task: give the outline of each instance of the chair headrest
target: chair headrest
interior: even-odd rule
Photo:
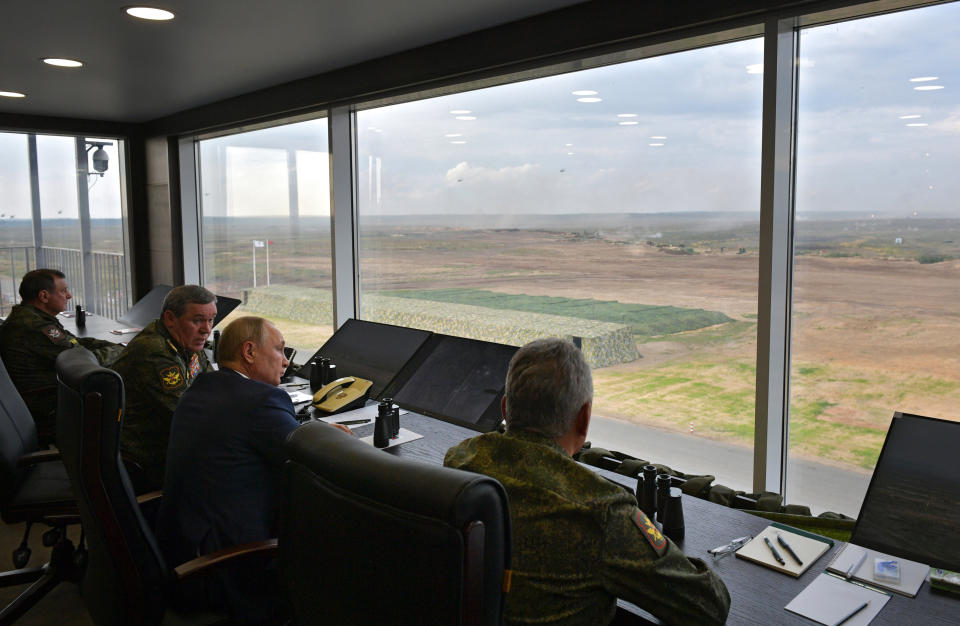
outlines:
[[[407,512],[439,518],[458,527],[478,506],[477,498],[494,497],[505,503],[506,496],[502,486],[495,479],[473,473],[401,457],[380,450],[325,423],[313,421],[301,426],[292,433],[287,442],[287,455],[289,460],[300,464],[342,489]]]

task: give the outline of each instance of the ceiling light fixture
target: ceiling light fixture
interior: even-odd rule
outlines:
[[[922,117],[920,114],[908,114],[910,115],[905,115],[899,116],[899,119],[916,119]]]
[[[57,58],[48,57],[40,59],[46,64],[59,67],[72,68],[77,68],[83,66],[82,62],[77,60],[64,58]]]
[[[451,110],[449,113],[453,115],[467,115],[471,113],[471,110],[457,109],[455,110]]]
[[[454,140],[449,143],[454,144],[465,144],[468,142],[464,140]]]
[[[165,21],[172,20],[176,15],[171,11],[154,7],[140,6],[133,6],[124,8],[125,13],[135,18],[152,21]]]
[[[665,136],[651,136],[650,139],[657,140],[664,140],[668,138]]]
[[[940,77],[934,76],[925,76],[921,77],[916,77],[908,79],[911,82],[927,82],[936,80]]]
[[[652,147],[660,147],[665,145],[662,143],[649,143],[648,145]]]
[[[928,91],[939,90],[945,87],[941,85],[929,85],[927,86],[917,86],[912,89],[920,91]]]
[[[638,121],[622,121],[618,123],[620,124],[618,125],[630,126],[634,125],[638,125]]]
[[[577,99],[578,102],[587,103],[592,103],[601,102],[602,100],[601,98],[595,97],[582,97]]]
[[[599,92],[592,90],[578,90],[572,92],[571,91],[572,95],[581,96],[590,96],[597,95]]]
[[[925,127],[929,125],[926,123],[909,123],[905,125],[908,127]]]
[[[478,119],[474,116],[464,115],[459,115],[455,117],[455,119],[465,121],[472,121]]]
[[[621,113],[623,114],[618,114],[617,117],[624,118],[633,118],[637,117],[637,114],[629,113]]]
[[[0,97],[13,98],[25,98],[25,94],[19,92],[9,91],[0,91]]]

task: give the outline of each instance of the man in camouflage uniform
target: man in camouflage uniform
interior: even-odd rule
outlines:
[[[40,445],[54,444],[57,398],[55,361],[60,352],[80,344],[94,353],[101,364],[108,367],[124,348],[118,344],[92,338],[77,338],[63,327],[56,316],[67,308],[71,296],[64,273],[51,269],[35,269],[24,275],[19,288],[22,303],[13,307],[9,316],[0,328],[0,356],[14,384],[20,392],[36,423]]]
[[[149,324],[132,340],[112,367],[121,375],[125,386],[126,406],[120,444],[121,454],[126,463],[137,493],[162,488],[166,455],[173,412],[181,396],[199,373],[214,371],[203,350],[217,312],[215,295],[203,287],[190,284],[173,288],[164,299],[160,317]]]
[[[607,624],[615,617],[617,597],[638,605],[669,624],[723,624],[729,609],[730,597],[721,579],[698,559],[689,559],[639,510],[634,496],[571,459],[586,439],[591,412],[593,390],[590,369],[579,350],[564,340],[546,339],[532,342],[518,351],[511,361],[502,406],[507,425],[506,434],[490,433],[464,441],[446,452],[446,466],[487,474],[500,481],[508,493],[514,543],[512,588],[506,600],[505,615],[507,623]]]

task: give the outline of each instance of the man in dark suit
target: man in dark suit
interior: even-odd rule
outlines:
[[[275,537],[280,494],[280,470],[285,457],[283,446],[288,435],[299,425],[288,393],[277,386],[288,363],[284,353],[284,337],[271,323],[259,317],[240,317],[223,331],[218,346],[219,371],[201,374],[184,393],[173,414],[164,481],[164,495],[159,515],[158,538],[170,566],[225,547]],[[227,570],[206,588],[207,600],[228,609],[236,620],[259,622],[275,618],[280,604],[274,576],[265,575],[263,562]]]

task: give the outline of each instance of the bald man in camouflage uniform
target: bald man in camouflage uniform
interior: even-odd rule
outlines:
[[[506,623],[607,624],[615,617],[617,597],[638,605],[669,624],[723,624],[731,599],[722,581],[699,559],[688,559],[638,508],[635,496],[575,462],[571,455],[583,445],[589,424],[593,390],[589,367],[578,349],[562,339],[533,341],[516,353],[509,367],[503,411],[507,424],[507,433],[489,433],[463,442],[447,451],[444,465],[489,475],[502,482],[508,494],[514,542],[512,587],[505,605]]]
[[[92,338],[78,338],[64,328],[56,316],[67,308],[67,303],[72,298],[64,273],[51,269],[35,269],[24,275],[19,288],[22,303],[13,307],[7,319],[0,328],[0,356],[14,384],[22,396],[36,423],[38,438],[42,446],[54,443],[57,398],[55,360],[62,351],[80,345],[94,353],[101,365],[109,366],[124,348],[118,344]]]
[[[149,324],[133,339],[113,366],[123,379],[126,395],[126,406],[120,444],[121,454],[126,463],[137,494],[162,488],[172,416],[181,396],[200,373],[214,371],[202,348],[211,331],[216,312],[216,296],[201,286],[187,285],[172,289],[165,297],[160,317]]]

